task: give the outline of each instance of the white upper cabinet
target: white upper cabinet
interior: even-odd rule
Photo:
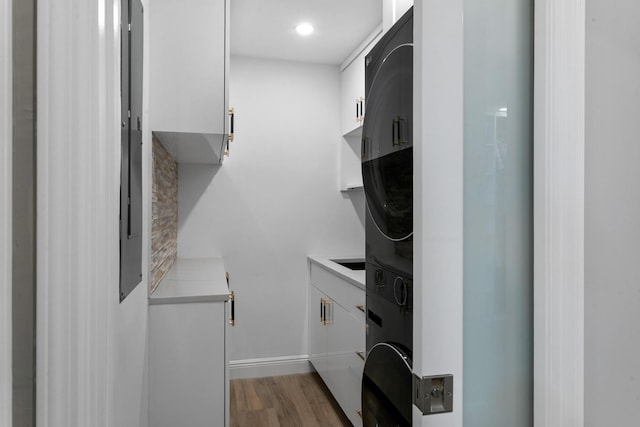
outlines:
[[[368,37],[357,48],[345,61],[341,67],[341,134],[346,135],[350,134],[362,127],[366,106],[365,81],[365,57],[387,30],[405,13],[413,6],[414,0],[383,0],[383,23]]]
[[[363,122],[366,107],[365,90],[365,57],[381,36],[382,32],[382,28],[378,27],[350,56],[341,67],[341,134],[346,135],[361,127]]]
[[[365,85],[364,64],[364,52],[362,52],[341,72],[341,134],[345,135],[360,127],[364,116]]]
[[[380,26],[354,51],[341,67],[341,132],[343,139],[339,151],[339,183],[341,191],[348,191],[362,188],[362,181],[360,157],[361,137],[361,130],[366,110],[365,77],[365,57],[382,36],[382,26]]]
[[[227,144],[229,121],[228,116],[229,0],[155,0],[148,6],[149,20],[149,73],[150,81],[149,106],[150,128],[179,163],[218,163]]]

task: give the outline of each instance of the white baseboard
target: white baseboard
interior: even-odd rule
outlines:
[[[299,355],[295,356],[289,356],[265,358],[253,359],[235,360],[229,362],[230,375],[230,379],[258,378],[263,377],[287,375],[306,373],[313,372],[313,368],[309,362],[308,355]]]

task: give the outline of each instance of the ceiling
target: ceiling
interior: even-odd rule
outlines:
[[[230,18],[231,22],[231,54],[246,56],[329,64],[341,64],[361,42],[382,23],[382,1],[362,0],[231,0]],[[310,22],[316,29],[310,36],[302,37],[296,33],[295,26],[303,21]]]

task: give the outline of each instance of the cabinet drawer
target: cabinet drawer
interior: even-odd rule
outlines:
[[[364,290],[343,279],[321,267],[311,262],[310,275],[311,283],[317,288],[346,310],[364,322],[365,321],[364,308],[366,299]]]

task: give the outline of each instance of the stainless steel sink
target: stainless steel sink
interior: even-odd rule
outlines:
[[[338,264],[351,270],[355,270],[356,271],[361,270],[365,270],[365,264],[364,260],[349,260],[333,259],[335,260],[330,260]]]

